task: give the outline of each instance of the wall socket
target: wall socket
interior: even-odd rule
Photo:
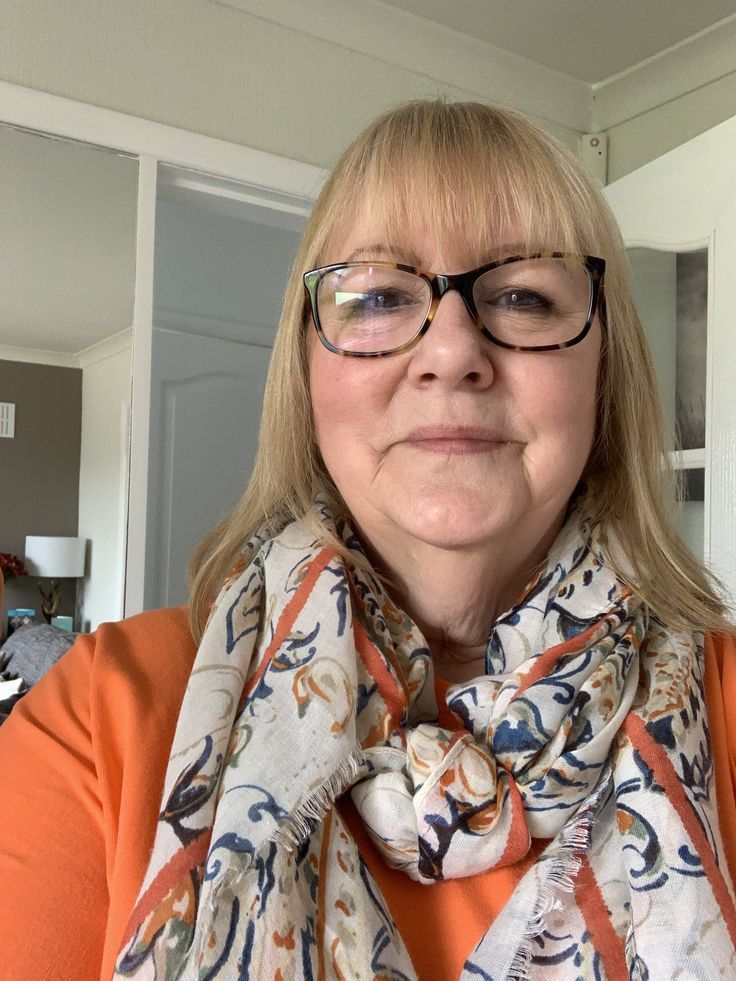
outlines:
[[[0,402],[0,438],[15,438],[15,412],[16,406],[14,403]]]

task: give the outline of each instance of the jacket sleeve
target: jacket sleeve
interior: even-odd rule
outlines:
[[[92,739],[90,693],[94,638],[84,635],[16,706],[0,729],[0,769],[2,783],[0,811],[0,919],[2,939],[0,946],[0,975],[18,981],[37,981],[41,978],[99,978],[108,907],[104,828]]]

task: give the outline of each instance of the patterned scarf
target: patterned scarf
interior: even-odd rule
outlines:
[[[354,565],[292,523],[275,539],[256,538],[215,604],[194,664],[176,728],[152,858],[117,961],[115,978],[362,978],[411,979],[417,975],[388,908],[334,802],[347,790],[387,864],[426,884],[520,861],[534,838],[551,839],[465,962],[462,979],[736,977],[736,912],[718,825],[703,685],[702,637],[674,633],[655,620],[611,572],[595,529],[572,513],[540,574],[519,604],[494,624],[488,643],[485,676],[449,687],[447,705],[463,724],[457,732],[438,727],[431,656],[418,629],[389,598],[348,527],[341,531]]]

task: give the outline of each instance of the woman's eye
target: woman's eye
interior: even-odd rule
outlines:
[[[495,297],[488,298],[487,302],[491,305],[508,310],[512,310],[541,312],[552,309],[553,305],[549,299],[538,292],[522,289],[509,289]]]
[[[336,294],[336,303],[340,310],[352,316],[366,316],[386,314],[405,308],[415,302],[411,296],[401,291],[384,289],[358,293],[354,292],[344,292]]]

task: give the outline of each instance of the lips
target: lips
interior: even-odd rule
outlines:
[[[477,453],[490,452],[510,446],[515,442],[499,431],[482,427],[446,425],[420,427],[411,431],[406,437],[398,441],[414,448],[427,451],[449,453]]]

